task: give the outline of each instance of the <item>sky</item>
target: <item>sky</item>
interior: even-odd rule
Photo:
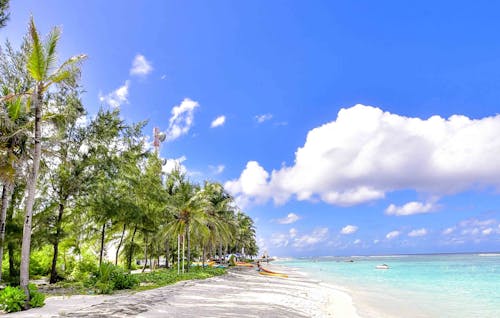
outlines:
[[[481,1],[462,3],[455,1],[228,1],[62,1],[12,1],[9,25],[0,30],[1,43],[8,39],[18,46],[32,14],[40,32],[45,35],[55,25],[63,29],[59,50],[60,60],[85,52],[89,57],[82,67],[83,102],[92,116],[100,107],[120,108],[123,118],[129,122],[148,120],[144,133],[150,136],[155,126],[168,135],[159,152],[167,160],[166,171],[179,163],[194,182],[206,179],[223,183],[244,211],[254,219],[261,251],[278,256],[374,255],[408,253],[491,252],[500,250],[500,80],[500,41],[498,36],[500,3]]]

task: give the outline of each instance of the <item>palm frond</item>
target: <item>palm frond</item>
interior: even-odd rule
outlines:
[[[44,71],[46,63],[44,49],[40,41],[39,35],[35,25],[33,17],[31,17],[29,27],[29,31],[31,38],[32,45],[31,50],[28,57],[28,70],[31,76],[37,81],[41,81],[44,76]]]
[[[47,74],[56,61],[57,58],[56,51],[57,44],[60,38],[61,32],[59,28],[58,27],[54,27],[49,34],[45,43],[45,50],[46,56],[44,73]]]

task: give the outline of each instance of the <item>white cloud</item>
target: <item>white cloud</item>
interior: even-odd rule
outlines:
[[[209,165],[209,169],[213,172],[211,173],[215,175],[221,174],[225,169],[225,166],[223,165],[219,165],[215,166]]]
[[[145,76],[152,72],[153,68],[151,65],[151,61],[150,63],[143,55],[139,54],[137,54],[134,59],[132,63],[132,66],[130,70],[130,74],[133,75]]]
[[[482,229],[482,234],[485,235],[490,235],[493,231],[493,230],[491,227],[483,230]]]
[[[101,95],[103,94],[99,93],[99,100],[104,103],[114,108],[117,108],[124,104],[128,103],[128,97],[130,81],[126,80],[128,81],[125,81],[124,85],[118,88],[114,91],[106,95]]]
[[[492,186],[500,189],[500,165],[496,164],[500,153],[500,115],[473,120],[461,115],[454,115],[446,119],[436,116],[425,119],[405,117],[373,107],[357,105],[339,111],[337,119],[309,131],[304,145],[296,150],[294,164],[268,172],[255,161],[249,162],[239,178],[231,181],[232,194],[247,202],[264,203],[271,199],[279,205],[293,198],[314,201],[320,200],[335,205],[353,205],[384,198],[387,192],[412,189],[420,193],[438,197],[463,191],[480,186]],[[258,186],[247,184],[242,185],[249,168],[259,170]],[[431,206],[413,204],[414,207],[406,208],[409,212],[432,210]],[[405,207],[394,206],[394,211]]]
[[[301,235],[303,236],[296,237],[293,243],[293,246],[298,248],[302,248],[314,245],[321,242],[325,241],[328,237],[328,228],[315,228],[311,234]]]
[[[272,119],[273,115],[268,113],[269,114],[263,114],[255,116],[255,118],[258,123],[262,123],[271,119]]]
[[[175,168],[179,169],[179,171],[183,173],[187,173],[187,169],[182,163],[188,159],[184,156],[181,156],[181,157],[173,159],[166,159],[166,163],[162,166],[162,171],[167,174],[171,173]]]
[[[225,121],[226,121],[226,117],[223,115],[220,116],[213,120],[211,124],[211,128],[219,127],[220,126],[224,125]]]
[[[388,233],[387,232],[386,238],[390,240],[391,239],[398,237],[401,233],[399,231],[395,230],[396,231],[392,231]]]
[[[169,120],[169,126],[166,133],[166,140],[171,141],[176,139],[182,135],[187,134],[193,124],[194,114],[194,110],[199,106],[198,102],[192,100],[188,98],[185,98],[180,105],[174,106],[171,111],[171,117]]]
[[[380,241],[378,239],[374,239],[376,240],[373,240],[373,244],[378,244]]]
[[[443,230],[442,234],[444,235],[448,235],[454,232],[455,230],[455,228],[453,227],[448,227],[450,228],[445,228],[447,229]]]
[[[427,231],[425,228],[420,228],[422,229],[417,229],[413,230],[407,234],[409,235],[407,236],[414,237],[419,237],[427,235],[428,232]]]
[[[290,213],[284,218],[279,219],[278,218],[277,223],[282,224],[290,224],[295,222],[301,218],[296,214],[294,213]]]
[[[352,243],[356,245],[361,243],[361,240],[359,239],[357,239]]]
[[[289,231],[289,235],[291,238],[295,238],[297,234],[297,230],[295,228],[291,228]]]
[[[405,204],[401,206],[397,206],[391,203],[384,212],[388,215],[405,216],[416,214],[422,214],[431,212],[436,209],[435,204],[430,202],[425,204],[421,202],[412,201]]]
[[[164,74],[159,78],[162,80],[166,79],[166,75]]]
[[[355,233],[358,229],[358,227],[354,225],[348,225],[344,227],[343,227],[340,233],[346,235],[347,235]]]

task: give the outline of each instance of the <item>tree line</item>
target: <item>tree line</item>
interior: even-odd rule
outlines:
[[[81,67],[86,55],[76,55],[59,64],[57,60],[57,48],[61,31],[56,27],[42,40],[32,17],[27,32],[19,49],[14,49],[9,41],[0,47],[0,161],[1,208],[0,217],[0,279],[19,284],[29,298],[28,282],[31,274],[49,274],[51,284],[66,278],[78,264],[87,258],[92,258],[101,266],[106,257],[106,246],[115,245],[115,255],[107,256],[130,271],[134,266],[134,258],[149,259],[149,265],[158,264],[160,256],[165,259],[167,268],[177,261],[186,262],[188,271],[193,258],[221,257],[229,253],[243,252],[248,255],[257,255],[254,222],[234,204],[234,200],[219,183],[206,181],[202,184],[193,183],[179,167],[168,173],[162,173],[162,160],[157,153],[148,149],[143,131],[146,122],[130,124],[121,119],[119,110],[102,108],[94,116],[89,117],[81,99],[83,88],[80,84]],[[186,257],[179,255],[177,247],[180,241],[186,246]],[[40,266],[40,258],[47,258],[48,253],[51,259],[48,265]]]

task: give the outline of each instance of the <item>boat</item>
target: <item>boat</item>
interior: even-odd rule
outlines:
[[[382,265],[378,265],[374,268],[379,269],[389,269],[389,266],[386,264],[380,264]]]
[[[263,271],[260,271],[259,274],[267,276],[272,276],[277,277],[288,278],[288,275],[281,273],[275,273],[273,272],[271,273]]]
[[[249,267],[253,267],[253,265],[249,263],[241,262],[236,262],[236,266]]]

